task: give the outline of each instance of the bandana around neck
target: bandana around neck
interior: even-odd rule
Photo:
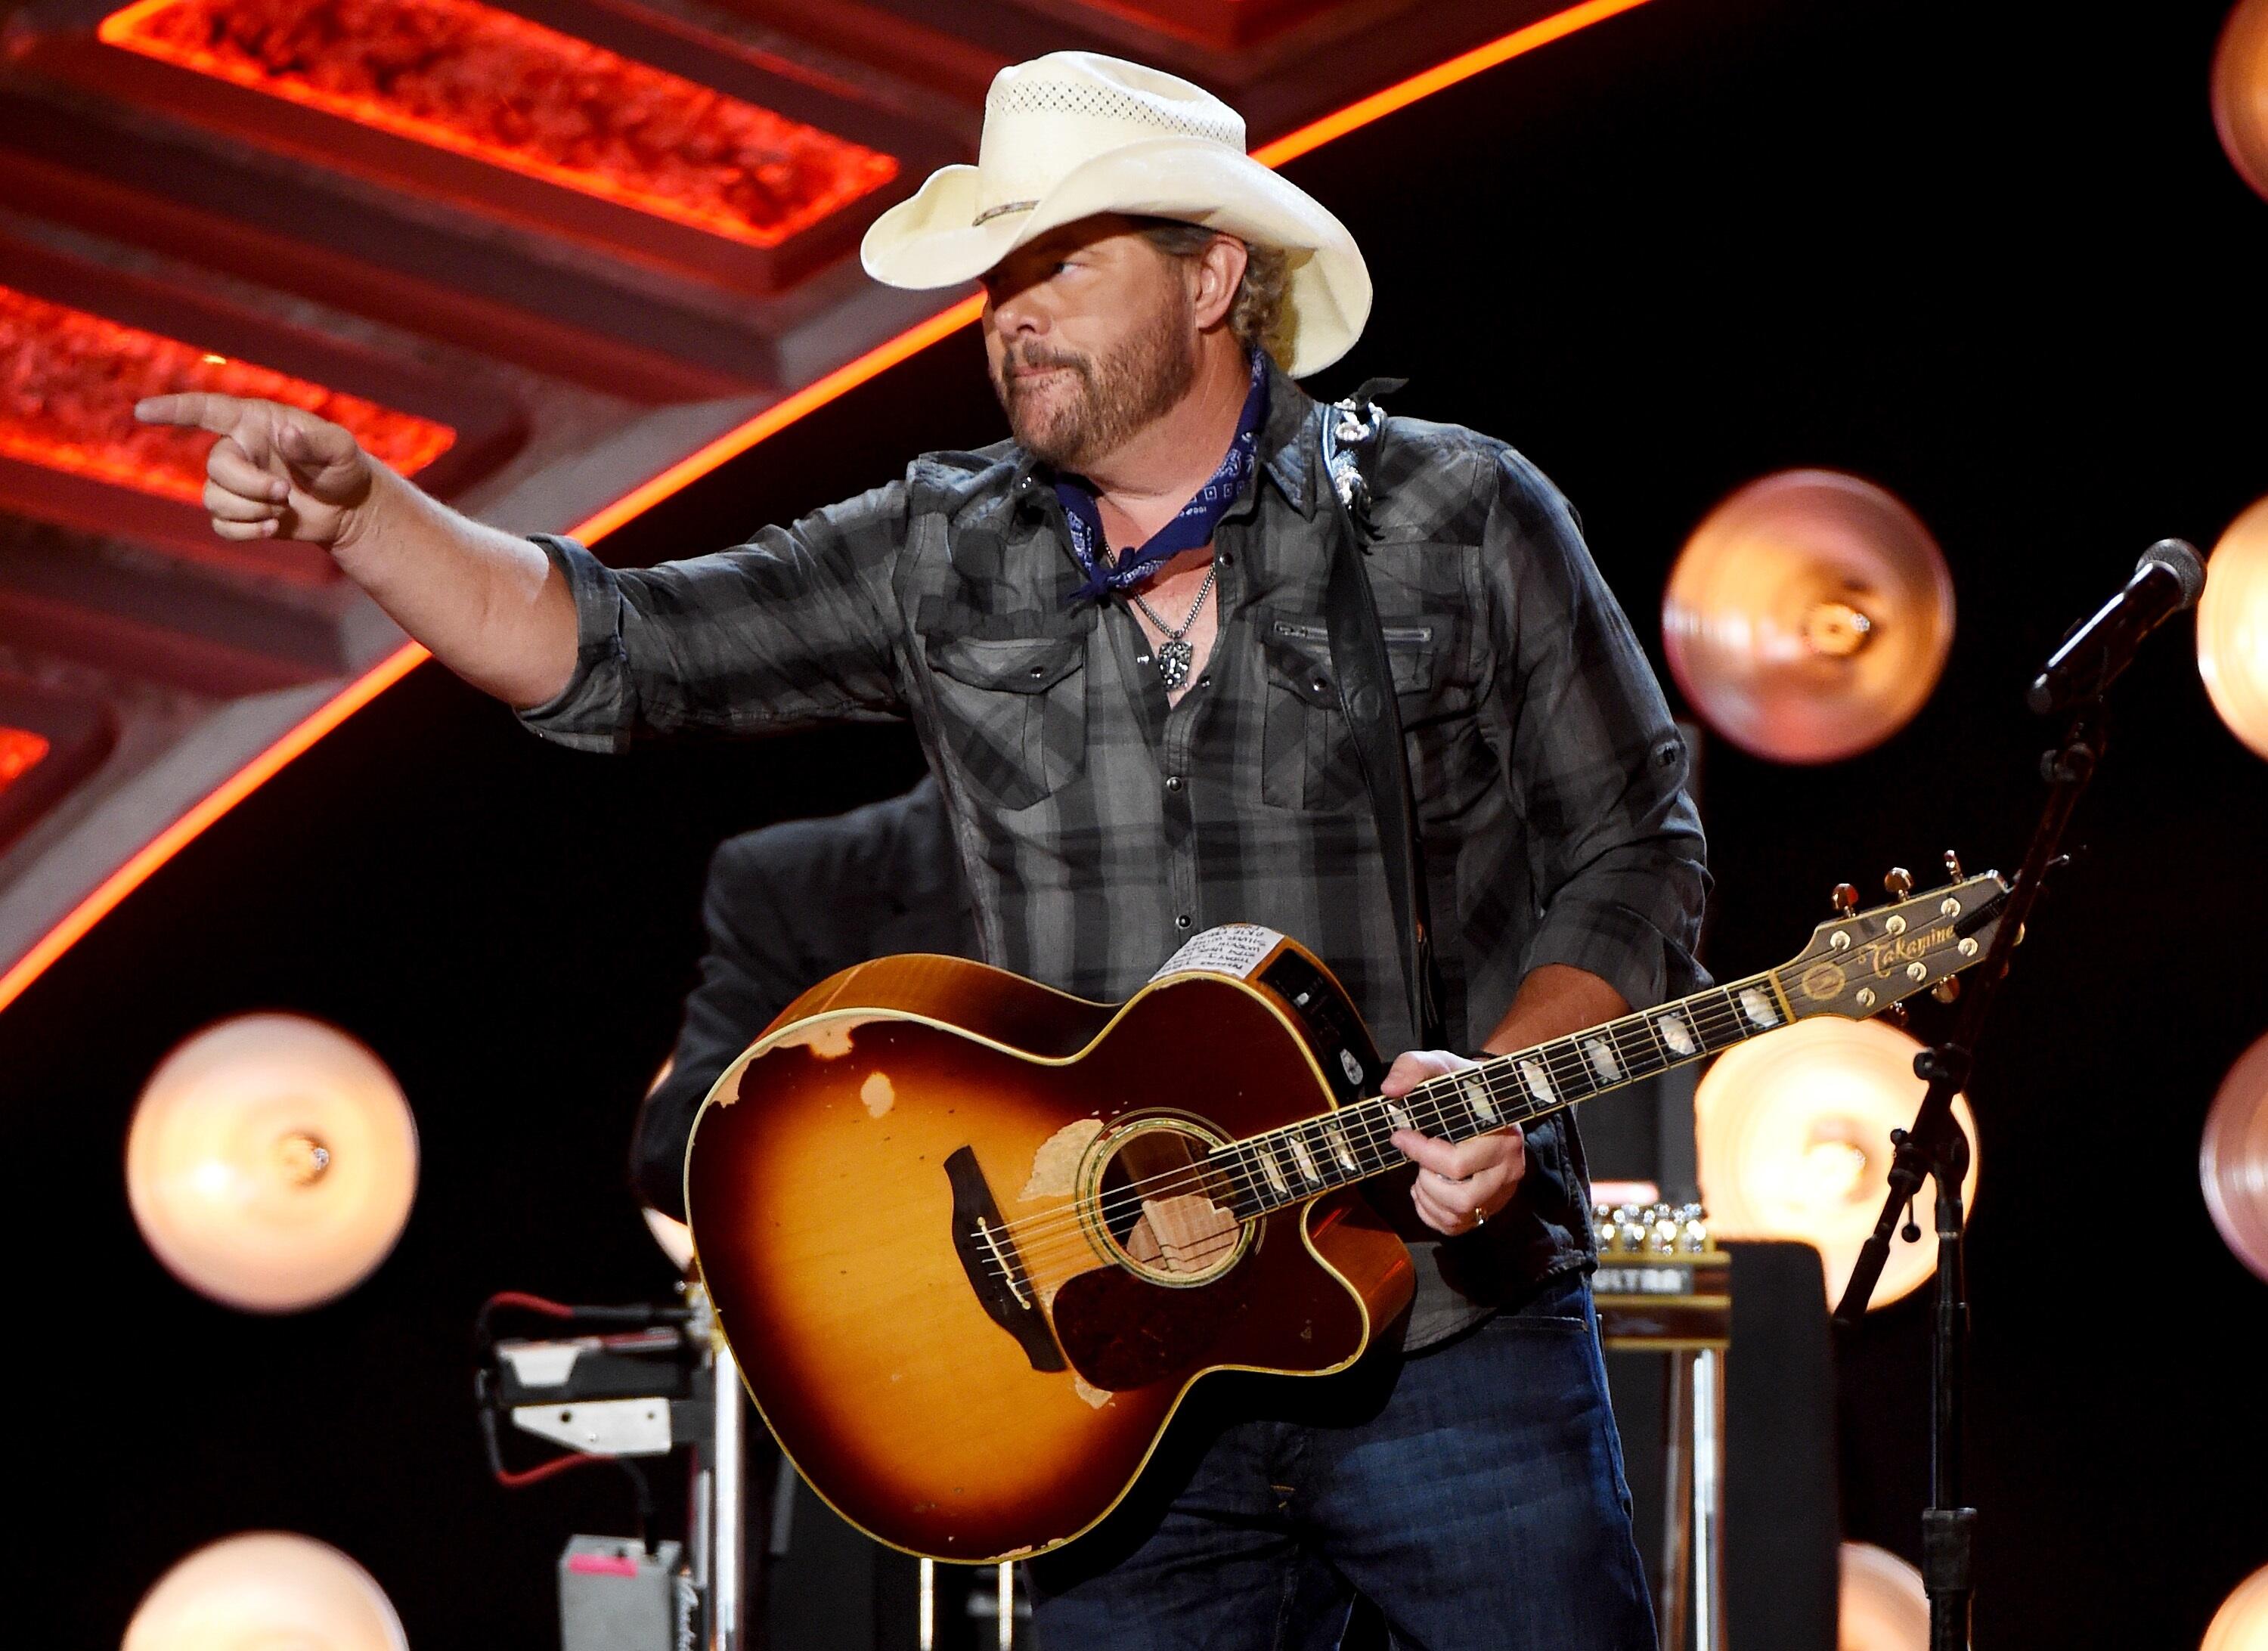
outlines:
[[[1081,477],[1059,475],[1054,488],[1065,512],[1071,551],[1086,576],[1068,601],[1098,599],[1145,579],[1158,565],[1182,551],[1209,543],[1220,518],[1240,495],[1256,461],[1257,438],[1267,414],[1268,387],[1263,356],[1256,350],[1251,356],[1250,387],[1235,433],[1217,471],[1170,521],[1138,549],[1123,549],[1114,557],[1108,551],[1094,495]]]

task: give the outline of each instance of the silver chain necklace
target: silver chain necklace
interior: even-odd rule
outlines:
[[[1208,565],[1207,572],[1189,611],[1179,628],[1171,628],[1139,594],[1129,591],[1129,596],[1158,630],[1167,634],[1167,639],[1155,649],[1155,657],[1160,678],[1168,693],[1180,687],[1188,677],[1193,657],[1192,646],[1182,639],[1197,617],[1213,586],[1218,564]]]

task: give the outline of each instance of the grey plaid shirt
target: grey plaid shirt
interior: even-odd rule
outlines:
[[[1080,578],[1047,474],[1015,445],[921,455],[898,481],[717,554],[638,571],[610,571],[572,541],[541,540],[569,579],[579,615],[578,661],[568,688],[523,719],[544,737],[592,750],[691,733],[750,735],[840,719],[910,719],[944,789],[988,960],[1081,996],[1112,1002],[1129,997],[1191,932],[1227,921],[1255,921],[1302,940],[1339,974],[1389,1058],[1412,1043],[1390,904],[1369,806],[1329,673],[1322,598],[1336,520],[1319,488],[1318,405],[1275,371],[1254,480],[1215,533],[1219,639],[1195,686],[1171,708],[1126,602],[1066,604]],[[1514,451],[1470,431],[1394,417],[1377,457],[1372,574],[1421,805],[1449,1037],[1469,1051],[1494,1028],[1528,972],[1548,962],[1588,969],[1642,1007],[1699,984],[1691,956],[1707,881],[1683,746],[1631,629],[1589,557],[1565,499]],[[1378,1199],[1411,1241],[1420,1281],[1408,1343],[1435,1341],[1588,1256],[1587,1190],[1572,1124],[1562,1117],[1530,1128],[1528,1182],[1502,1218],[1446,1243],[1415,1224],[1404,1196]]]

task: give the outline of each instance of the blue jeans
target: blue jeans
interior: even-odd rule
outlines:
[[[1349,1372],[1319,1380],[1209,1376],[1191,1396],[1138,1488],[1094,1532],[1027,1566],[1042,1651],[1315,1651],[1337,1645],[1359,1592],[1380,1607],[1395,1647],[1415,1651],[1651,1651],[1656,1642],[1587,1279],[1572,1275],[1449,1342],[1410,1357],[1381,1347]]]

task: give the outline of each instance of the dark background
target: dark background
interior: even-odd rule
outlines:
[[[1935,530],[1960,593],[1948,671],[1921,717],[1877,751],[1829,769],[1779,769],[1712,744],[1705,800],[1718,888],[1708,952],[1721,970],[1764,967],[1799,947],[1838,878],[1872,887],[1888,865],[2014,865],[2040,793],[2021,688],[2066,625],[2115,588],[2153,538],[2213,539],[2268,485],[2262,309],[2268,214],[2220,154],[2205,99],[2219,0],[2088,13],[2010,4],[1660,0],[1344,138],[1291,170],[1350,223],[1378,276],[1379,311],[1355,355],[1310,387],[1336,394],[1374,372],[1409,376],[1398,407],[1511,439],[1576,500],[1609,579],[1649,638],[1669,560],[1701,515],[1734,485],[1787,465],[1842,467],[1888,485]],[[373,1570],[420,1646],[546,1643],[556,1549],[566,1530],[622,1529],[621,1485],[601,1472],[507,1497],[482,1476],[469,1406],[468,1324],[481,1298],[507,1286],[591,1301],[661,1293],[671,1276],[642,1231],[620,1167],[634,1102],[667,1048],[699,944],[695,904],[706,852],[728,832],[887,793],[918,772],[911,740],[890,728],[604,760],[549,749],[431,666],[348,723],[208,832],[0,1016],[0,1153],[13,1168],[4,1241],[26,1298],[13,1345],[60,1408],[32,1429],[38,1585],[13,1591],[21,1643],[114,1643],[142,1589],[190,1547],[246,1527],[293,1528],[335,1542]],[[1982,1644],[2192,1646],[2227,1590],[2268,1558],[2267,1419],[2229,1342],[2264,1300],[2209,1226],[2195,1176],[2198,1131],[2220,1075],[2268,1021],[2252,944],[2268,910],[2257,864],[2268,774],[2213,718],[2182,622],[2122,684],[2110,761],[2080,822],[2094,855],[2042,914],[1971,1089],[1983,1140],[1971,1260]],[[132,1227],[119,1167],[133,1096],[167,1048],[212,1019],[269,1006],[335,1021],[378,1049],[416,1104],[425,1156],[416,1207],[398,1251],[363,1288],[318,1312],[268,1322],[212,1307],[166,1276]],[[917,448],[990,440],[1001,425],[966,332],[777,437],[616,536],[616,561],[688,553],[889,476]],[[1918,1297],[1875,1315],[1839,1345],[1845,1532],[1912,1555],[1923,1500],[1926,1308]]]

